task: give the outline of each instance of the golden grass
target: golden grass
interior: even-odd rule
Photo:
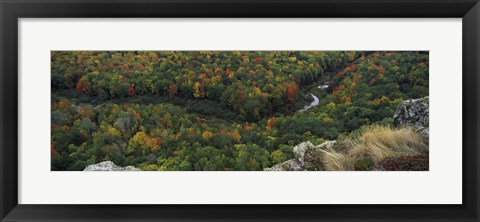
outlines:
[[[340,152],[330,151],[323,150],[323,162],[326,170],[339,171],[343,171],[354,170],[355,161],[369,159],[375,164],[388,157],[415,155],[421,154],[428,151],[428,146],[424,144],[421,136],[412,129],[406,128],[397,129],[384,126],[378,126],[374,125],[363,128],[361,135],[346,142],[343,140],[344,144],[350,144],[350,146]]]
[[[324,168],[329,171],[350,171],[354,170],[354,162],[355,162],[351,157],[350,155],[346,154],[327,151],[321,150],[324,154],[323,156],[322,154]]]

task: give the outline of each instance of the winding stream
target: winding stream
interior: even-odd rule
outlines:
[[[319,105],[319,98],[313,94],[312,93],[308,93],[309,95],[313,97],[314,101],[309,105],[306,105],[303,109],[299,110],[299,112],[303,112],[315,106]],[[326,83],[325,84],[319,85],[318,88],[321,89],[326,89],[330,86]]]
[[[299,110],[299,112],[302,112],[307,110],[313,107],[318,105],[319,104],[319,100],[318,97],[311,93],[307,93],[314,98],[314,100],[311,104],[304,107],[303,109]]]

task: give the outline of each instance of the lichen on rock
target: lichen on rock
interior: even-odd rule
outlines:
[[[323,170],[321,159],[322,152],[320,150],[332,149],[336,143],[336,141],[328,141],[321,144],[317,146],[315,146],[309,141],[298,144],[293,149],[294,158],[281,163],[269,168],[263,169],[266,171],[303,171],[307,170],[316,171]]]
[[[113,162],[109,161],[105,161],[97,164],[93,164],[86,167],[83,171],[141,171],[141,170],[132,166],[122,167],[120,167],[114,164]]]
[[[398,107],[393,116],[394,122],[394,127],[407,127],[415,129],[424,139],[427,144],[429,143],[429,96],[418,99],[413,99],[407,100],[401,103]]]

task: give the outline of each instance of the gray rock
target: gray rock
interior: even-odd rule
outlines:
[[[266,171],[293,171],[316,170],[322,170],[323,166],[321,162],[321,158],[322,152],[319,150],[326,149],[334,149],[336,141],[327,141],[317,146],[315,146],[309,141],[298,144],[293,149],[294,158],[273,166],[274,167],[263,169]]]
[[[305,154],[307,151],[308,150],[314,149],[316,147],[309,141],[308,141],[300,144],[299,144],[293,148],[294,160],[300,164],[301,166],[305,164]]]
[[[337,142],[334,140],[332,141],[327,141],[321,144],[316,147],[317,149],[328,150],[333,150],[335,147]]]
[[[125,166],[125,171],[141,171],[141,170],[132,166],[127,166],[126,168]]]
[[[87,166],[83,171],[141,171],[141,170],[132,166],[122,167],[120,167],[114,164],[113,162],[109,161],[105,161],[100,163]]]
[[[395,112],[393,117],[394,121],[394,126],[399,127],[407,127],[415,129],[425,140],[428,145],[429,139],[429,96],[423,98],[417,99],[406,100],[400,104]]]
[[[299,164],[293,159],[291,159],[284,162],[273,166],[274,167],[263,169],[266,171],[301,171],[303,170]]]

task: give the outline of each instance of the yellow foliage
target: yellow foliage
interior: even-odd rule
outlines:
[[[234,130],[234,131],[230,133],[230,137],[234,140],[238,142],[240,142],[241,138],[241,136],[237,129]]]
[[[140,148],[147,148],[152,150],[156,150],[160,148],[157,142],[158,141],[156,138],[152,138],[147,135],[143,132],[138,132],[132,137],[132,141]]]
[[[194,93],[194,97],[196,98],[200,97],[201,93],[200,92],[200,83],[196,82],[195,81],[194,88],[195,92]]]
[[[121,136],[121,134],[119,130],[111,126],[108,126],[107,131],[109,135],[120,138]]]
[[[333,122],[333,119],[329,117],[326,117],[322,120],[325,122]]]
[[[202,135],[203,139],[206,140],[207,140],[213,136],[213,133],[212,132],[207,130],[208,131],[205,131]]]
[[[331,103],[327,104],[327,108],[330,110],[334,109],[336,106],[337,105],[333,102],[329,102]]]

